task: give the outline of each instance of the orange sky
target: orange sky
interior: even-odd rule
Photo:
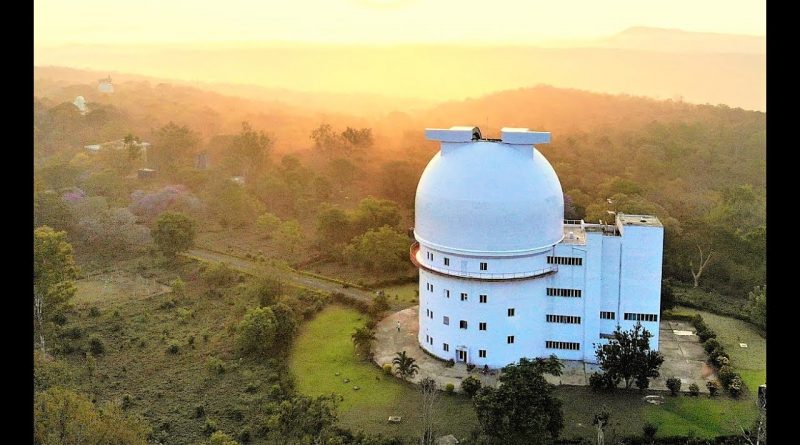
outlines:
[[[377,44],[396,43],[434,43],[459,42],[464,44],[535,43],[556,40],[581,40],[610,35],[633,26],[675,28],[692,31],[758,35],[766,35],[766,2],[759,0],[680,0],[658,1],[626,0],[561,0],[544,2],[539,0],[495,0],[490,2],[465,0],[234,0],[205,2],[193,0],[141,0],[126,2],[107,0],[34,0],[34,42],[38,47],[71,43],[108,43],[258,41],[279,41]]]

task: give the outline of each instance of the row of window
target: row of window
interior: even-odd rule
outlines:
[[[550,264],[565,265],[569,265],[582,266],[582,258],[576,257],[549,256],[547,256],[547,263]]]
[[[554,349],[575,350],[580,350],[580,344],[576,342],[551,341],[550,341],[546,341],[546,349]]]
[[[547,296],[570,297],[581,297],[583,291],[579,289],[557,288],[547,288],[546,293],[547,291]]]
[[[576,324],[580,324],[582,318],[578,316],[558,315],[549,315],[549,314],[545,316],[547,322],[555,323]]]
[[[486,262],[480,262],[480,271],[484,271],[488,270],[488,263]],[[428,260],[433,261],[434,261],[435,257],[433,252],[426,252],[426,256]],[[450,266],[450,259],[444,256],[443,261],[444,266]]]
[[[432,336],[426,335],[426,341],[429,345],[433,345],[434,344],[434,340]],[[447,351],[447,349],[444,350]]]
[[[600,313],[600,317],[601,319],[614,320],[615,318],[615,312],[607,311],[601,311]]]
[[[658,321],[658,314],[628,313],[624,313],[624,320],[637,321],[652,321],[650,322]]]

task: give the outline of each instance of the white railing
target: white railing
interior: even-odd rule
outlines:
[[[415,242],[410,249],[410,255],[412,263],[418,267],[448,275],[469,278],[474,278],[492,280],[531,278],[548,275],[558,271],[557,265],[553,265],[540,269],[529,271],[510,273],[496,273],[474,272],[461,271],[453,269],[439,267],[423,263],[417,256],[419,249],[419,243]]]

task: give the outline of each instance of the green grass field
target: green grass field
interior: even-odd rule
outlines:
[[[343,397],[339,410],[339,417],[342,424],[355,430],[362,429],[371,433],[379,433],[413,439],[421,430],[421,420],[418,415],[420,404],[419,394],[412,385],[403,383],[393,377],[384,375],[378,367],[355,356],[350,336],[353,329],[364,324],[365,316],[355,310],[339,306],[332,306],[322,311],[314,320],[304,325],[290,358],[290,367],[295,377],[297,388],[300,392],[310,395],[337,393]],[[458,437],[464,437],[477,422],[470,403],[465,397],[458,395],[442,396],[437,410],[438,428],[442,434],[454,434]],[[389,424],[386,419],[393,415],[402,416],[402,424]]]
[[[393,309],[398,310],[418,304],[419,298],[416,291],[417,291],[419,286],[417,282],[400,285],[398,285],[382,288],[389,298],[389,302]]]

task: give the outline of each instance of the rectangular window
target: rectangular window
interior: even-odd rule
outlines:
[[[604,333],[600,333],[599,336],[602,339],[615,339],[614,334]]]
[[[434,312],[432,311],[430,311],[430,316],[429,316],[432,320],[434,317]]]
[[[482,331],[486,331],[487,325],[487,323],[485,322],[480,322],[479,325],[479,330]]]
[[[481,350],[483,349],[479,350],[479,358],[486,358],[486,350]]]
[[[449,350],[449,344],[445,343],[443,343],[443,350],[446,352],[450,351]]]
[[[488,263],[484,262],[481,262],[480,265],[480,269],[481,271],[485,271],[488,270]]]
[[[575,350],[580,350],[580,343],[573,342],[553,341],[548,340],[546,343],[546,349],[554,349]]]
[[[448,298],[450,297],[450,291],[446,289],[445,288],[444,293],[445,297]]]
[[[509,308],[507,311],[508,316],[511,317],[515,316],[515,309],[513,308]]]
[[[480,295],[479,299],[480,303],[487,303],[487,295]]]
[[[460,297],[461,299],[461,301],[466,301],[468,300],[468,296],[467,293],[461,293]]]
[[[426,343],[429,343],[429,338],[430,338],[427,334],[426,336]]]
[[[430,260],[433,261],[434,259],[434,255],[432,252],[430,255]]]
[[[443,259],[444,263],[445,266],[449,266],[450,264],[450,262],[449,258],[444,257],[446,258]]]
[[[603,319],[614,320],[615,318],[615,312],[607,311],[601,311],[600,314],[600,318]]]
[[[658,314],[630,313],[624,313],[624,319],[630,321],[644,321],[653,322],[658,321]]]
[[[443,319],[443,324],[445,325],[449,325],[449,318],[448,316],[444,316]]]
[[[581,297],[583,292],[579,289],[560,288],[547,288],[546,290],[547,296],[568,297]]]
[[[433,337],[430,337],[429,344],[432,345],[434,344],[434,340]]]
[[[429,318],[430,314],[430,310],[426,308],[426,316],[428,316]]]
[[[576,257],[547,256],[547,264],[567,265],[576,266],[582,266],[582,258]]]
[[[467,329],[467,321],[463,320],[460,320],[460,328],[463,329]]]
[[[514,342],[514,336],[507,336],[507,344],[513,344]]]
[[[427,281],[426,284],[426,290],[430,290],[430,285]]]
[[[430,286],[430,291],[432,292],[434,291],[434,287],[432,283]]]
[[[559,315],[552,315],[548,314],[546,317],[546,321],[552,323],[576,324],[580,324],[581,317],[577,316]]]

